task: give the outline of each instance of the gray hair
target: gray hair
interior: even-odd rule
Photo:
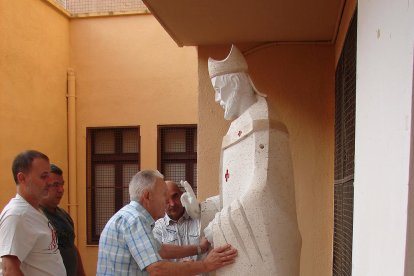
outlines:
[[[130,200],[139,202],[139,199],[145,190],[149,188],[153,188],[153,186],[158,178],[164,179],[164,176],[157,170],[144,170],[139,172],[130,180],[129,187]]]

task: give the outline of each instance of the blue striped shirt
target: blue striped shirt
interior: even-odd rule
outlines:
[[[97,275],[148,275],[145,269],[148,265],[159,261],[162,259],[158,253],[161,245],[154,238],[152,232],[152,228],[154,221],[146,209],[141,206],[138,202],[132,201],[122,208],[109,220],[101,234],[99,244],[97,271]]]

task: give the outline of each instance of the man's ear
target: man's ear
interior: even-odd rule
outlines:
[[[149,189],[145,189],[142,193],[141,196],[141,200],[144,202],[148,202],[150,200],[151,196],[150,190]]]
[[[20,185],[20,183],[24,183],[26,180],[26,176],[23,172],[19,172],[18,174],[17,172],[17,181]]]

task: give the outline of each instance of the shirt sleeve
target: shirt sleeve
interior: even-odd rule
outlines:
[[[162,243],[162,222],[161,224],[159,219],[158,221],[156,221],[153,231],[152,230],[154,238],[160,243]]]
[[[35,228],[26,221],[25,217],[17,215],[12,215],[5,217],[0,226],[0,235],[1,239],[0,246],[0,256],[10,255],[18,257],[21,262],[24,261],[36,242],[36,236],[33,230]]]
[[[158,254],[159,246],[152,233],[151,227],[145,223],[143,223],[142,218],[138,219],[134,219],[133,221],[126,221],[124,225],[124,237],[127,245],[132,256],[135,260],[142,271],[148,266],[163,259]]]

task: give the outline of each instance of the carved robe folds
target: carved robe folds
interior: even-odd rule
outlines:
[[[293,174],[289,139],[286,127],[281,123],[268,119],[268,111],[266,99],[259,97],[258,102],[253,105],[237,119],[233,121],[226,136],[224,137],[222,146],[220,176],[221,211],[216,213],[213,224],[213,241],[215,247],[223,244],[229,243],[238,249],[238,256],[235,264],[217,270],[216,275],[258,275],[299,276],[301,240],[298,228],[296,210]]]

